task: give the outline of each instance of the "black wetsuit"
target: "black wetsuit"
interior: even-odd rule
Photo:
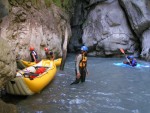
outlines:
[[[37,53],[36,53],[34,50],[30,52],[31,60],[31,62],[35,62],[33,56],[34,55],[37,61],[38,57]]]

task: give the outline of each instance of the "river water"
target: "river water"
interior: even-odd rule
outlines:
[[[126,58],[104,58],[88,57],[88,66],[89,74],[86,79],[86,83],[80,83],[76,85],[70,85],[70,83],[74,81],[75,77],[74,66],[74,61],[75,55],[69,53],[65,66],[64,71],[58,70],[55,78],[41,93],[31,96],[25,97],[11,96],[7,97],[7,101],[9,97],[10,102],[16,104],[19,110],[19,113],[150,113],[150,67],[123,67],[114,65],[114,63],[122,62]],[[146,65],[150,65],[148,62],[137,60],[139,64]]]

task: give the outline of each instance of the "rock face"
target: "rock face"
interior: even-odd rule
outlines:
[[[136,44],[136,39],[131,31],[129,26],[128,25],[125,15],[120,6],[117,0],[110,0],[106,2],[101,2],[96,4],[90,11],[87,18],[85,23],[83,25],[83,34],[82,39],[84,44],[88,46],[90,48],[91,52],[90,54],[94,56],[104,56],[113,55],[118,53],[119,48],[125,48],[123,49],[128,50],[129,53],[133,53],[134,52],[133,50],[138,47],[137,42]]]
[[[148,0],[120,0],[120,2],[126,12],[127,15],[131,26],[134,31],[137,35],[141,35],[145,30],[149,28],[150,24],[150,5],[149,7],[150,1]]]
[[[0,100],[0,113],[18,113],[16,106],[12,104],[7,104]]]
[[[141,56],[142,58],[147,60],[150,61],[150,43],[149,45],[150,41],[150,29],[146,30],[142,35],[142,49]]]
[[[119,48],[121,48],[125,49],[126,53],[129,54],[133,54],[137,56],[141,56],[143,58],[150,61],[150,57],[149,53],[150,49],[149,39],[148,34],[149,36],[150,18],[150,1],[148,0],[94,0],[87,0],[83,1],[75,0],[74,3],[75,3],[73,16],[75,20],[71,23],[73,29],[72,30],[73,34],[69,48],[72,51],[74,51],[75,47],[84,44],[88,46],[90,50],[90,54],[93,56],[107,56],[112,55],[119,54]],[[77,17],[81,17],[79,20]]]
[[[71,20],[72,36],[71,38],[68,46],[69,52],[75,52],[76,48],[82,45],[82,37],[83,31],[82,26],[85,20],[86,20],[86,16],[87,10],[85,8],[88,4],[88,0],[73,0],[73,1],[72,5],[73,4],[72,8],[73,6],[72,10],[73,8],[72,13]]]
[[[8,81],[15,77],[16,71],[16,57],[14,53],[11,48],[11,47],[8,42],[7,43],[4,39],[0,38],[0,97],[1,95],[1,90]],[[0,113],[9,113],[11,110],[11,113],[17,113],[17,109],[14,105],[10,104],[8,104],[4,103],[0,98]]]
[[[11,80],[14,76],[15,78],[16,68],[16,61],[15,57],[16,58],[14,53],[11,48],[11,47],[4,39],[0,38],[0,88],[7,83],[7,81]]]
[[[12,79],[15,75],[16,71],[16,63],[15,59],[16,57],[14,53],[11,48],[11,47],[7,41],[1,38],[1,34],[0,35],[0,96],[1,98],[1,90],[8,81]],[[17,109],[16,106],[15,106],[11,104],[7,104],[5,103],[0,99],[0,113],[9,113],[11,111],[13,113],[17,113]],[[2,21],[2,18],[6,16],[7,16],[9,8],[8,7],[9,5],[7,0],[3,1],[1,0],[0,3],[0,21]],[[1,33],[1,30],[0,32]]]
[[[44,57],[45,57],[44,47],[48,47],[51,51],[52,49],[58,56],[62,56],[62,48],[64,37],[64,33],[65,29],[68,29],[68,35],[70,38],[71,32],[69,23],[69,16],[61,9],[53,4],[54,3],[49,4],[49,8],[45,2],[46,1],[41,0],[37,2],[36,1],[32,2],[27,0],[27,1],[9,0],[10,6],[10,11],[8,15],[2,19],[1,26],[1,36],[5,39],[12,45],[14,45],[13,51],[22,58],[28,60],[30,60],[29,51],[29,47],[32,46],[34,47],[38,54],[40,59]]]
[[[120,0],[120,2],[126,12],[127,16],[128,19],[132,28],[132,29],[136,35],[139,40],[140,40],[141,48],[142,46],[141,51],[142,49],[141,53],[141,56],[142,58],[150,61],[150,43],[149,45],[150,39],[150,34],[149,30],[150,26],[150,1],[148,0]]]
[[[0,0],[0,22],[1,20],[4,16],[8,15],[9,9],[9,4],[7,0]]]

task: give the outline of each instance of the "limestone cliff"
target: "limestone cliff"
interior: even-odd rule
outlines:
[[[74,0],[73,20],[71,23],[72,29],[72,33],[73,35],[69,44],[69,51],[75,51],[75,48],[84,44],[89,47],[89,55],[96,56],[110,56],[121,54],[119,51],[119,48],[123,48],[127,54],[133,54],[137,57],[140,57],[147,60],[150,60],[150,46],[149,42],[150,40],[149,36],[150,18],[150,1],[148,0],[94,0]]]
[[[13,45],[13,51],[22,58],[28,60],[30,60],[29,53],[29,46],[33,46],[38,53],[40,59],[44,57],[45,56],[44,49],[46,47],[50,48],[49,49],[54,51],[58,56],[62,56],[62,47],[64,39],[65,34],[64,33],[66,28],[68,31],[68,35],[70,38],[71,34],[69,16],[64,10],[58,7],[52,2],[48,2],[48,3],[43,0],[35,1],[37,0],[28,0],[24,1],[16,0],[10,0],[9,3],[10,7],[9,12],[9,14],[3,18],[1,24],[0,23],[1,29],[1,37],[5,39],[12,45]]]

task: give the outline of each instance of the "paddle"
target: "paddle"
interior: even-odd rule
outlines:
[[[122,52],[125,56],[130,65],[132,66],[128,58],[127,57],[127,56],[124,51],[124,49],[120,48],[121,54]]]

